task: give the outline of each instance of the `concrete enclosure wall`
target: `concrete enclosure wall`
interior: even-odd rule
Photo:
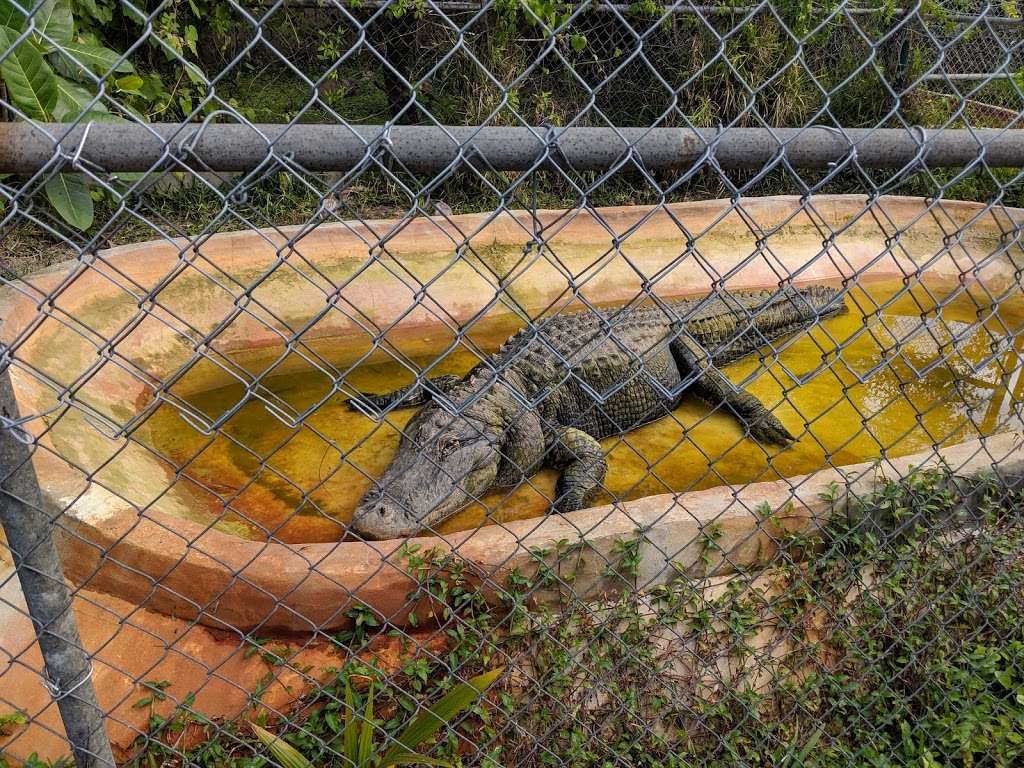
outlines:
[[[980,281],[993,293],[1014,286],[1022,259],[1012,235],[1024,212],[949,201],[934,209],[921,199],[883,197],[866,207],[861,196],[823,196],[805,204],[793,196],[744,200],[741,211],[727,201],[603,209],[598,214],[516,213],[326,225],[311,229],[216,234],[194,245],[182,240],[142,243],[99,252],[87,262],[60,265],[0,294],[0,338],[15,349],[14,377],[22,413],[48,414],[29,423],[48,449],[35,455],[48,503],[63,511],[62,544],[68,579],[120,599],[212,626],[301,631],[344,627],[346,610],[360,602],[400,626],[413,608],[405,598],[414,583],[407,571],[400,541],[286,544],[243,540],[192,519],[191,506],[216,502],[176,478],[175,467],[131,441],[131,433],[161,401],[186,407],[189,392],[290,371],[316,359],[344,374],[351,366],[382,358],[375,333],[406,355],[437,353],[464,335],[504,333],[543,313],[634,301],[648,292],[666,298],[706,292],[721,281],[731,289],[778,286],[780,275],[791,275],[797,284],[897,278],[948,286]],[[555,517],[524,520],[415,543],[459,553],[487,586],[559,539],[584,540],[601,553],[642,526],[647,532],[639,581],[650,585],[695,564],[701,529],[712,521],[727,531],[729,558],[752,564],[771,553],[772,539],[758,526],[758,506],[794,507],[788,518],[796,528],[816,525],[818,489],[833,481],[850,484],[831,467],[822,474],[748,486],[655,496]],[[1013,435],[950,448],[958,461],[989,466],[1016,453]],[[908,469],[910,458],[851,468],[859,482]],[[537,226],[542,227],[546,258],[526,258]],[[56,299],[42,306],[43,296],[56,289]]]

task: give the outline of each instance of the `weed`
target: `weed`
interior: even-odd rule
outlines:
[[[478,701],[436,747],[437,759],[455,763],[467,748],[490,764],[561,765],[583,768],[612,763],[627,766],[730,766],[740,763],[777,768],[849,765],[1012,766],[1024,759],[1024,608],[1018,598],[1024,577],[1024,526],[1018,511],[1023,498],[988,480],[967,488],[943,467],[892,483],[835,518],[815,542],[809,534],[787,534],[768,507],[758,512],[784,553],[767,568],[725,580],[681,578],[640,593],[631,588],[617,589],[596,603],[562,601],[557,610],[528,605],[537,588],[550,588],[564,558],[575,562],[586,548],[568,540],[535,552],[528,570],[513,573],[495,604],[484,600],[463,563],[454,556],[408,544],[401,552],[417,582],[409,600],[430,597],[441,611],[430,618],[445,636],[445,652],[411,657],[391,676],[353,658],[331,682],[299,701],[277,736],[315,761],[326,762],[341,748],[345,712],[366,711],[372,695],[374,732],[398,733],[425,701],[446,696],[464,678],[500,659],[516,673],[492,699]],[[246,734],[224,726],[229,734],[199,748],[228,766],[243,766],[253,753]],[[637,572],[643,532],[617,543],[611,570],[621,578]],[[758,638],[768,630],[785,633],[786,642],[768,654]],[[359,648],[393,628],[364,623]],[[706,525],[705,548],[715,551],[720,531]],[[825,496],[845,505],[837,486]]]

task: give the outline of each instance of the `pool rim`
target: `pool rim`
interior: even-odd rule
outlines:
[[[794,489],[814,487],[825,478],[843,477],[835,467],[811,474],[738,488],[727,486],[679,494],[663,494],[561,515],[491,525],[451,535],[378,542],[341,542],[296,544],[242,539],[198,523],[150,509],[143,516],[127,504],[106,510],[99,524],[64,515],[57,529],[67,578],[74,584],[105,592],[171,615],[188,616],[205,625],[247,631],[335,631],[351,624],[347,612],[358,604],[369,608],[398,628],[408,625],[410,612],[423,610],[424,601],[409,602],[406,595],[417,586],[404,553],[410,544],[454,554],[467,564],[488,593],[499,587],[512,569],[531,562],[534,548],[544,549],[563,539],[585,539],[599,557],[609,558],[615,541],[627,536],[644,520],[649,541],[690,535],[708,522],[729,517],[738,548],[759,537],[745,519],[753,517],[744,498],[797,499],[804,507],[795,517],[805,523],[821,510],[811,499],[803,499]],[[869,202],[861,195],[815,196],[813,206],[822,219],[859,218],[879,209],[898,219],[918,220],[917,214],[944,218],[949,225],[973,226],[989,209],[978,203],[942,201],[941,211],[931,210],[922,198],[880,198]],[[673,214],[712,225],[735,205],[729,200],[671,204]],[[783,223],[802,208],[798,197],[745,198],[742,205]],[[52,453],[36,450],[33,460],[46,490],[61,485],[61,476],[71,471]],[[623,206],[596,210],[605,221],[626,226],[657,206]],[[889,258],[864,267],[864,274],[874,280],[906,276],[906,267]],[[942,450],[953,455],[987,452],[986,442],[1004,451],[1009,437],[997,435]],[[161,241],[147,241],[102,251],[105,260],[127,259]],[[485,222],[489,213],[451,216],[452,224],[470,232]],[[1000,208],[1000,230],[1020,228],[1024,210]],[[256,231],[224,233],[234,248],[244,248],[246,239],[262,235]],[[641,576],[651,583],[670,566],[665,562],[645,567]],[[56,265],[27,278],[67,271],[74,261]],[[10,317],[11,292],[0,298],[0,317]],[[538,211],[540,221],[551,224],[562,212]],[[801,282],[819,282],[824,278],[811,270]],[[865,476],[877,462],[854,465]],[[509,212],[511,216],[532,222],[530,212]],[[438,226],[433,220],[424,230],[427,235]],[[900,460],[881,463],[894,467],[906,464]],[[607,234],[592,218],[589,224]]]

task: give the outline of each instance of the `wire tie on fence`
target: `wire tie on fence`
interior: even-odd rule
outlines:
[[[73,169],[80,170],[80,159],[92,127],[95,121],[90,120],[85,126],[83,133],[72,156],[71,155],[70,162]]]
[[[684,178],[694,173],[705,164],[710,165],[712,169],[720,170],[718,166],[716,154],[718,143],[725,132],[724,124],[720,121],[717,126],[715,135],[710,141],[705,143],[705,148],[700,159],[692,165],[691,171],[688,172]]]
[[[185,136],[178,142],[178,155],[182,157],[193,154],[193,150],[196,142],[201,135],[205,127],[205,123],[202,123],[198,128]]]
[[[365,417],[374,421],[382,421],[384,416],[384,411],[372,412],[365,407],[359,396],[358,390],[352,389],[355,394],[354,396],[347,391],[343,392],[350,395],[345,405],[355,410]],[[350,387],[346,383],[342,387]]]
[[[75,407],[81,412],[82,418],[101,434],[109,440],[117,440],[123,437],[125,433],[124,427],[100,413],[92,413],[88,412],[78,405],[69,403],[69,407]]]
[[[384,124],[382,132],[376,139],[371,154],[375,154],[386,150],[390,152],[394,144],[391,135],[393,125],[390,120]]]
[[[391,120],[384,123],[382,132],[374,139],[372,143],[367,149],[367,153],[361,163],[369,162],[372,158],[377,157],[382,159],[384,167],[390,171],[394,160],[394,156],[391,150],[393,146],[393,141],[391,137],[392,125]]]
[[[475,156],[480,155],[479,151],[474,144],[471,142],[467,144],[459,144],[455,160],[453,166],[457,168],[463,165],[470,167],[474,167],[472,164]]]
[[[848,137],[839,129],[833,126],[822,125],[812,126],[825,130],[838,136],[847,142],[848,152],[847,159],[841,162],[844,166],[847,162],[856,162],[858,155],[856,145],[849,141]],[[827,164],[830,169],[834,169],[841,165],[839,161],[831,161]]]
[[[924,156],[927,150],[928,135],[926,128],[920,125],[916,125],[912,127],[920,132],[920,138],[918,154],[915,158],[915,162],[925,168],[924,161]]]
[[[50,694],[54,702],[58,702],[72,694],[79,688],[91,679],[93,672],[93,668],[91,664],[77,682],[65,690],[61,688],[59,680],[55,683],[44,672],[41,676],[41,680],[44,686]]]
[[[197,129],[183,137],[178,144],[178,151],[179,155],[195,155],[194,149],[203,134],[214,118],[222,114],[231,117],[236,117],[235,113],[229,110],[219,109],[208,114],[200,124]]]
[[[549,159],[554,158],[553,162],[556,166],[560,165],[571,171],[572,169],[560,147],[560,129],[549,122],[545,120],[540,126],[546,129],[543,140],[544,144],[545,152]]]
[[[0,414],[0,428],[10,432],[10,435],[19,442],[25,445],[30,445],[34,444],[35,440],[31,433],[24,429],[20,426],[35,417],[24,417],[17,419],[12,419]]]
[[[16,419],[9,418],[4,411],[0,411],[0,429],[8,431],[13,438],[24,445],[34,445],[35,437],[21,426],[37,416],[23,416]],[[0,345],[4,353],[0,359],[0,372],[8,372],[14,359],[10,352],[10,348],[5,345]]]
[[[268,401],[265,397],[253,392],[252,395],[261,402],[264,409],[274,418],[290,429],[294,429],[302,425],[301,413],[294,416],[289,415],[284,409]]]
[[[921,135],[920,143],[922,150],[927,143],[928,139],[927,129],[921,125],[916,125],[911,128],[918,130]]]
[[[204,436],[211,436],[216,430],[212,425],[199,421],[197,417],[180,408],[180,406],[176,406],[175,411],[179,417],[191,427]]]

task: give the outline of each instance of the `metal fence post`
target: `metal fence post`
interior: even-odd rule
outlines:
[[[0,520],[6,535],[27,606],[33,622],[44,662],[48,688],[58,707],[77,766],[83,768],[115,765],[91,677],[91,660],[83,646],[71,604],[71,593],[64,581],[62,567],[52,536],[52,521],[43,509],[40,490],[31,462],[32,442],[27,433],[20,428],[9,368],[6,362],[0,367]]]

